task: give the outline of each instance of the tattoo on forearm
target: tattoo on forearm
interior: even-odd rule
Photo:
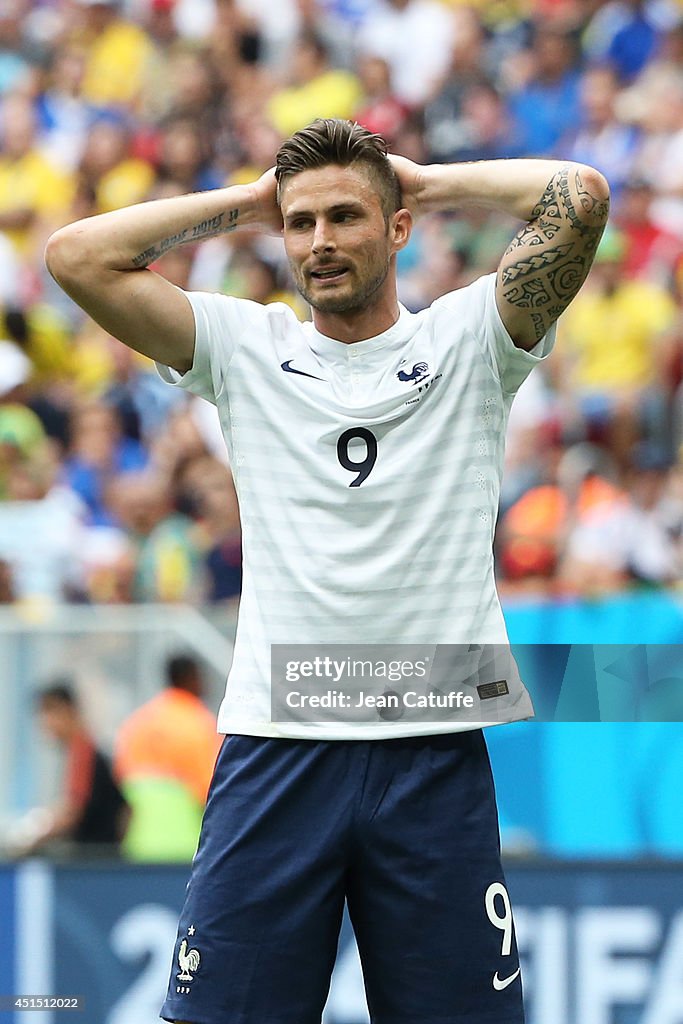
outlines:
[[[194,239],[202,237],[215,231],[221,227],[223,219],[223,215],[222,213],[214,217],[203,221],[193,227],[191,231],[191,238]]]
[[[562,167],[553,177],[533,211],[531,220],[520,229],[505,253],[499,271],[499,288],[504,302],[517,309],[533,311],[527,314],[536,341],[541,339],[549,327],[566,308],[585,280],[608,216],[609,200],[599,195],[593,195],[582,179],[580,171],[575,167]]]
[[[135,256],[132,261],[135,268],[143,268],[156,261],[166,252],[178,245],[203,239],[232,231],[238,226],[239,209],[231,209],[227,214],[221,213],[211,218],[206,219],[191,227],[183,230],[162,240]]]

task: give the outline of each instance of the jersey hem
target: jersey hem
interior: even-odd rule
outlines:
[[[353,730],[314,723],[307,726],[283,726],[273,723],[257,723],[236,719],[231,719],[219,723],[218,732],[225,735],[246,735],[267,738],[296,739],[307,739],[316,741],[385,740],[471,731],[533,719],[534,715],[533,709],[527,708],[500,721],[473,721],[453,723],[426,723],[421,727],[416,725],[399,727],[391,724],[384,726],[373,725],[361,726],[353,726]]]

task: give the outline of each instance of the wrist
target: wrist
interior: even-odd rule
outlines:
[[[429,164],[422,167],[419,177],[417,197],[420,210],[424,213],[436,213],[455,209],[467,201],[466,191],[463,187],[463,169],[468,165],[462,164]]]

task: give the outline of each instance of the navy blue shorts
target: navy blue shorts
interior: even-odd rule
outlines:
[[[480,730],[445,735],[376,741],[314,741],[235,736],[225,739],[219,755],[180,923],[163,1019],[201,1024],[320,1024],[332,973],[345,898],[359,947],[372,1024],[519,1024],[523,1019],[519,965],[509,901],[501,868],[495,796],[486,747]]]

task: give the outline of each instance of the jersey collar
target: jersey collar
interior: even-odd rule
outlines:
[[[345,362],[350,358],[352,353],[355,360],[365,356],[371,355],[378,351],[393,348],[401,348],[410,332],[410,323],[414,315],[399,303],[399,316],[396,322],[387,330],[378,335],[365,340],[353,343],[345,343],[329,337],[317,331],[312,322],[308,322],[304,325],[307,330],[310,348],[316,355],[336,361],[341,360]]]

